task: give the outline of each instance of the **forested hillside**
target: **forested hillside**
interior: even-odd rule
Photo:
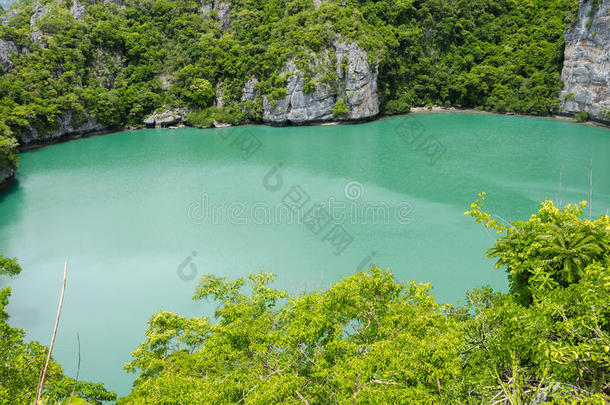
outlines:
[[[410,107],[431,104],[482,108],[487,110],[545,115],[558,107],[564,30],[577,19],[577,0],[543,0],[521,1],[497,0],[449,1],[438,0],[366,1],[237,0],[212,2],[155,0],[95,1],[80,4],[77,0],[39,1],[21,0],[3,14],[0,39],[0,170],[15,169],[15,139],[22,144],[65,133],[142,125],[146,117],[156,110],[174,111],[193,125],[206,126],[216,120],[232,123],[260,121],[282,105],[281,101],[298,75],[300,98],[306,97],[304,122],[308,121],[308,105],[323,99],[323,119],[366,118],[379,112],[387,114],[407,112]],[[370,103],[365,112],[349,114],[362,102]],[[288,61],[295,62],[292,70],[286,68]]]

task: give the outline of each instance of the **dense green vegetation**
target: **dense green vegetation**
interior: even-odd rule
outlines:
[[[561,67],[563,59],[563,33],[567,25],[576,19],[576,1],[495,1],[475,0],[457,2],[429,1],[417,7],[418,2],[376,2],[369,6],[380,19],[385,21],[396,42],[390,41],[390,55],[383,69],[380,81],[389,100],[386,108],[388,112],[406,112],[411,105],[437,104],[476,107],[497,112],[515,112],[544,115],[557,109]]]
[[[288,60],[293,58],[303,73],[309,93],[321,84],[332,84],[339,91],[340,81],[334,68],[320,73],[310,65],[313,55],[328,49],[337,38],[356,42],[369,53],[370,62],[379,66],[379,90],[384,114],[407,112],[411,106],[432,104],[471,107],[503,112],[516,112],[545,115],[557,108],[563,47],[563,31],[576,18],[577,0],[483,0],[461,1],[427,0],[373,0],[325,1],[316,10],[312,0],[227,0],[231,13],[224,15],[213,9],[206,14],[199,0],[126,0],[123,7],[91,0],[80,20],[70,10],[76,0],[20,0],[7,15],[8,23],[0,28],[0,39],[14,43],[18,51],[10,57],[14,66],[0,74],[0,168],[16,166],[14,141],[37,136],[59,128],[61,116],[71,115],[73,128],[91,117],[104,125],[117,127],[141,125],[143,118],[158,108],[184,107],[192,110],[188,120],[194,125],[207,126],[216,118],[233,123],[261,120],[263,95],[275,100],[285,93],[286,77],[280,73]],[[241,101],[245,81],[258,79],[256,100]],[[221,92],[225,108],[210,108]],[[345,106],[337,102],[335,116],[345,114]],[[31,26],[33,14],[38,18]]]
[[[535,400],[558,404],[584,403],[603,404],[610,400],[610,219],[607,215],[594,220],[581,218],[584,203],[559,210],[549,200],[528,220],[501,226],[483,211],[484,194],[467,213],[486,226],[505,233],[488,252],[508,274],[510,293],[503,294],[484,287],[468,292],[465,306],[439,305],[430,293],[430,285],[397,281],[390,272],[377,267],[349,276],[326,290],[292,295],[272,287],[273,274],[260,273],[234,281],[211,275],[202,278],[192,299],[212,299],[218,302],[215,322],[205,317],[187,318],[168,312],[158,312],[149,321],[146,340],[133,353],[134,359],[125,369],[139,373],[133,392],[120,402],[134,404],[306,403],[311,404],[350,403],[488,403],[525,404]]]
[[[48,349],[37,342],[25,342],[25,331],[11,327],[8,323],[9,316],[5,311],[11,291],[10,286],[0,290],[0,404],[7,405],[28,405],[34,402],[42,368]],[[108,391],[100,384],[78,381],[64,375],[60,365],[51,360],[47,375],[44,393],[42,398],[45,403],[57,403],[63,399],[72,398],[74,404],[78,404],[77,399],[81,398],[92,404],[100,404],[104,401],[116,400],[116,394]],[[0,255],[0,275],[15,276],[21,272],[21,268],[15,259],[6,258]]]

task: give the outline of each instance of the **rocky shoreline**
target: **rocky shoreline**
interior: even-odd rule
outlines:
[[[289,122],[281,123],[260,121],[256,122],[246,122],[236,125],[227,124],[215,121],[214,125],[200,129],[220,129],[233,126],[254,125],[264,125],[274,127],[299,126],[356,125],[378,120],[412,114],[439,113],[458,113],[513,116],[560,119],[580,124],[601,126],[610,128],[610,121],[593,119],[583,122],[577,122],[573,120],[574,114],[560,112],[547,116],[539,116],[528,114],[494,112],[467,107],[455,107],[433,106],[431,107],[413,107],[407,114],[387,115],[382,114],[354,120],[315,120],[297,123]],[[45,146],[88,137],[131,130],[150,129],[162,129],[199,128],[188,124],[185,120],[171,120],[171,123],[164,123],[160,125],[145,125],[137,127],[105,127],[88,131],[80,130],[66,132],[56,136],[38,139],[34,139],[26,144],[19,147],[19,151],[23,151],[41,148]]]
[[[583,125],[592,125],[606,128],[610,128],[610,121],[590,119],[584,122],[577,122],[573,120],[574,114],[566,113],[557,113],[547,116],[539,116],[527,114],[509,113],[502,113],[494,112],[472,108],[433,106],[431,107],[413,107],[407,114],[389,115],[379,114],[375,116],[363,118],[358,120],[314,121],[299,123],[282,123],[280,124],[272,122],[246,122],[234,126],[251,125],[265,125],[274,127],[297,126],[323,126],[346,125],[356,125],[374,121],[413,114],[448,113],[457,113],[525,117],[558,119],[559,120],[568,121]],[[132,130],[151,129],[155,128],[162,129],[197,128],[197,127],[189,125],[184,121],[172,121],[171,125],[162,125],[158,126],[150,125],[144,125],[140,127],[106,127],[99,130],[83,131],[81,130],[68,132],[54,137],[50,137],[39,139],[35,139],[28,143],[19,147],[20,152],[34,149],[38,149],[46,146],[78,139],[125,131]],[[230,127],[234,125],[217,122],[212,126],[199,129],[216,129]]]
[[[67,132],[59,136],[33,140],[27,144],[19,147],[19,152],[41,148],[46,146],[83,138],[113,133],[130,130],[151,129],[150,125],[136,128],[132,127],[118,127],[116,128],[108,127],[98,130],[84,131],[82,130]],[[566,113],[557,113],[553,115],[545,117],[523,114],[509,114],[492,112],[470,108],[434,106],[430,107],[413,107],[409,113],[403,115],[416,114],[455,113],[516,116],[544,118],[555,119],[577,123],[572,118],[574,114]],[[320,126],[360,124],[377,120],[402,116],[400,115],[385,115],[379,114],[372,117],[367,117],[359,120],[347,121],[331,121],[311,122],[295,124],[291,123],[249,122],[241,124],[246,125],[291,126]],[[0,171],[0,191],[6,189],[13,181],[15,177],[15,171],[6,171]],[[596,120],[592,119],[586,122],[578,123],[579,124],[591,125],[606,128],[610,128],[610,121]],[[207,129],[223,128],[231,125],[220,123]],[[181,124],[181,127],[194,127],[177,122],[172,121],[173,125]],[[177,128],[170,125],[156,127],[159,128]]]
[[[429,107],[412,107],[409,113],[394,115],[377,114],[377,115],[354,120],[323,120],[294,123],[290,122],[279,123],[262,121],[258,122],[245,122],[238,125],[265,125],[274,127],[297,126],[318,126],[341,125],[355,125],[378,120],[412,114],[447,113],[458,113],[513,116],[557,119],[587,125],[591,125],[610,128],[610,121],[591,118],[584,122],[577,122],[573,120],[574,114],[570,113],[558,112],[548,116],[539,116],[528,114],[494,112],[467,107],[456,107],[433,106]],[[160,125],[144,125],[140,127],[104,127],[100,129],[70,131],[57,136],[38,139],[34,139],[26,144],[19,147],[19,151],[23,151],[41,148],[45,146],[82,138],[132,130],[160,128],[167,129],[176,129],[185,127],[196,128],[190,125],[184,120],[171,120],[171,122],[164,122]],[[214,125],[202,129],[226,128],[234,125],[214,121]]]
[[[547,116],[540,116],[528,114],[514,113],[505,113],[495,112],[473,108],[433,106],[431,107],[415,107],[410,110],[410,114],[454,112],[455,113],[481,114],[490,115],[499,115],[525,117],[546,118],[572,122],[576,124],[588,125],[606,128],[610,128],[610,120],[600,119],[589,117],[588,121],[579,122],[574,119],[575,113],[561,112],[556,112]]]

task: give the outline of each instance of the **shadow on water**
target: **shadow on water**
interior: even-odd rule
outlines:
[[[2,183],[0,183],[0,202],[2,202],[4,198],[4,195],[10,192],[14,187],[18,185],[18,181],[16,177],[15,176]]]
[[[0,212],[0,226],[5,226],[17,221],[21,216],[23,205],[24,190],[22,185],[17,177],[10,180],[0,188],[0,204],[3,208]],[[10,212],[10,215],[6,214]]]

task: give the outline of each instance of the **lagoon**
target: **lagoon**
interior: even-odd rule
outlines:
[[[213,314],[214,304],[190,301],[199,277],[208,273],[239,277],[261,270],[277,273],[276,286],[294,291],[321,289],[372,263],[391,268],[398,279],[432,283],[434,296],[447,303],[463,299],[465,290],[487,284],[506,292],[506,278],[483,253],[497,238],[463,214],[480,191],[488,192],[487,209],[502,221],[525,219],[547,198],[563,204],[593,199],[585,214],[597,217],[610,208],[610,130],[552,119],[459,113],[415,114],[356,125],[273,128],[261,125],[219,129],[146,129],[85,138],[22,153],[16,183],[0,195],[0,253],[18,258],[24,270],[18,278],[0,280],[0,287],[11,285],[10,324],[24,329],[29,337],[48,345],[54,323],[64,259],[69,261],[68,284],[54,355],[70,376],[75,376],[78,356],[77,332],[81,342],[80,380],[101,381],[120,395],[128,394],[133,377],[121,369],[142,339],[148,317],[160,309],[192,316]]]

